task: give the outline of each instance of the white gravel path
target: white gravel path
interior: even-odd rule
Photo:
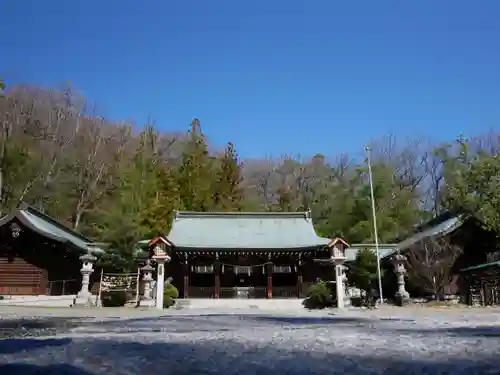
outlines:
[[[390,374],[500,374],[500,310],[469,310],[431,311],[404,309],[387,309],[375,311],[346,311],[332,316],[324,312],[297,311],[288,313],[267,311],[219,311],[187,310],[159,312],[145,312],[125,310],[88,310],[26,309],[17,311],[5,311],[3,319],[19,316],[69,316],[88,317],[69,330],[47,339],[37,338],[11,339],[0,341],[0,375],[23,374],[72,374],[76,375],[107,374],[181,375],[212,374],[266,374]]]

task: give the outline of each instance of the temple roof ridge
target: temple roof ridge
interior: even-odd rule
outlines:
[[[229,212],[217,211],[208,212],[192,211],[176,211],[175,216],[176,219],[187,218],[245,218],[249,219],[253,218],[258,219],[284,219],[288,218],[293,219],[310,219],[311,215],[310,211],[290,212],[269,212],[247,211],[233,211]]]

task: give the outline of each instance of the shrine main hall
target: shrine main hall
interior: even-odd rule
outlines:
[[[155,250],[167,252],[170,260],[165,266],[165,277],[170,277],[172,282],[179,290],[181,298],[305,298],[311,285],[319,279],[332,281],[345,279],[342,274],[337,276],[332,259],[336,257],[343,262],[345,250],[349,245],[341,238],[324,238],[317,235],[314,228],[310,212],[184,212],[176,212],[171,229],[167,236],[156,238],[147,242],[152,255]]]

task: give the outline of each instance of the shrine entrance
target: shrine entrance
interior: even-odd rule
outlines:
[[[222,264],[223,271],[221,274],[221,296],[229,298],[266,298],[266,283],[267,277],[264,266],[259,264],[249,265],[240,265],[226,264]],[[238,262],[241,263],[248,263],[246,262]]]

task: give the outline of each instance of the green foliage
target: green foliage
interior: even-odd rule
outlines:
[[[500,234],[500,156],[496,154],[492,155],[485,152],[472,153],[469,144],[465,139],[458,139],[455,145],[457,152],[453,153],[453,146],[449,145],[440,150],[445,162],[445,177],[447,181],[446,189],[443,193],[445,198],[444,203],[450,210],[460,213],[464,213],[474,217],[480,221],[485,229]]]
[[[107,197],[107,204],[101,209],[95,209],[96,214],[94,229],[96,235],[101,241],[110,244],[109,253],[99,259],[101,266],[126,271],[130,271],[135,268],[135,262],[138,251],[137,242],[143,239],[167,234],[170,227],[174,210],[179,208],[178,187],[167,164],[155,152],[155,142],[156,134],[153,129],[147,128],[141,135],[141,141],[138,146],[133,157],[128,163],[124,163],[120,172],[121,178],[114,191]]]
[[[311,286],[308,296],[304,301],[303,304],[307,309],[321,309],[334,306],[334,301],[331,290],[327,282],[321,281]]]
[[[213,194],[215,209],[222,211],[240,211],[243,207],[243,199],[244,201],[243,191],[241,187],[242,178],[241,173],[241,166],[235,149],[233,143],[228,143],[223,156],[217,159],[217,167],[215,173],[215,182],[213,185]]]
[[[175,176],[179,187],[179,194],[181,205],[185,210],[202,212],[211,210],[214,205],[212,192],[214,165],[214,159],[210,156],[204,135],[201,131],[199,119],[193,119],[191,128],[184,146],[180,165],[177,169]]]
[[[125,291],[105,291],[107,292],[102,292],[101,297],[101,302],[103,307],[121,307],[125,306],[127,299],[127,295]]]
[[[377,269],[377,261],[376,254],[369,249],[361,249],[357,254],[355,261],[350,266],[348,277],[350,284],[355,286],[360,289],[369,292],[375,285],[378,278]],[[382,268],[380,272],[383,272]]]
[[[164,299],[163,304],[165,308],[172,307],[170,306],[174,305],[175,301],[179,296],[179,292],[178,290],[173,284],[169,283],[165,283],[164,290]]]

